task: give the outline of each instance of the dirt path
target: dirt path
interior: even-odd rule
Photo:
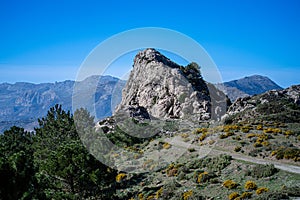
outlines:
[[[226,151],[218,150],[217,149],[213,147],[201,146],[193,144],[191,144],[188,142],[184,142],[180,136],[174,136],[174,137],[166,139],[166,140],[174,146],[178,148],[179,148],[187,150],[189,148],[194,148],[195,150],[199,152],[199,157],[203,157],[207,155],[215,155],[226,154],[232,156],[232,158],[237,160],[241,160],[257,164],[274,164],[275,167],[282,170],[294,173],[300,174],[300,167],[295,165],[288,164],[277,161],[273,161],[259,158],[256,158],[236,153]]]
[[[281,163],[277,161],[266,160],[264,159],[251,157],[244,155],[239,154],[225,151],[215,150],[217,149],[212,149],[211,153],[214,154],[226,154],[232,156],[232,158],[249,162],[259,164],[274,164],[275,167],[282,170],[294,173],[300,174],[300,167],[298,166],[293,165],[284,163]]]

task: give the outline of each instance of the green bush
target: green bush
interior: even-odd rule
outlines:
[[[269,192],[263,193],[258,196],[252,199],[257,200],[285,200],[289,199],[289,196],[286,194],[280,191],[277,191],[273,192]]]
[[[203,159],[202,166],[207,168],[210,171],[219,171],[223,169],[229,165],[231,163],[232,157],[228,155],[223,154],[216,157]]]
[[[266,164],[268,165],[257,165],[251,170],[250,175],[255,178],[258,178],[269,177],[273,175],[278,172],[278,169],[273,166],[275,165],[271,164]]]

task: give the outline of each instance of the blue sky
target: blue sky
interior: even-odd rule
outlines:
[[[67,79],[75,79],[78,69],[86,57],[99,43],[116,34],[129,29],[145,27],[161,27],[176,30],[191,37],[203,46],[218,66],[224,81],[235,79],[254,74],[266,75],[283,87],[300,83],[300,1],[294,0],[265,0],[187,1],[93,1],[89,0],[83,1],[46,1],[20,1],[12,0],[8,1],[1,0],[0,5],[1,34],[0,41],[0,82],[8,82],[27,81],[35,83],[61,81]],[[133,54],[129,55],[115,62],[124,72],[130,70],[132,64]],[[119,75],[120,70],[109,72],[113,75]]]

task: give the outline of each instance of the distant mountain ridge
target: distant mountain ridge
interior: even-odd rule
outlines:
[[[32,83],[18,82],[14,84],[4,83],[0,84],[0,132],[14,125],[22,126],[26,129],[32,130],[33,126],[37,126],[37,119],[45,116],[50,107],[52,107],[56,104],[61,104],[65,110],[72,110],[72,100],[73,88],[75,81],[66,80],[68,81],[49,83],[34,84]],[[97,109],[97,118],[103,118],[111,115],[111,97],[117,83],[122,86],[125,85],[125,81],[109,76],[91,76],[82,81],[78,82],[78,83],[83,90],[88,90],[91,85],[97,85],[95,96],[95,106]],[[121,91],[119,91],[120,95],[113,95],[119,97],[121,96]]]
[[[21,126],[28,130],[32,130],[37,125],[37,119],[45,116],[50,107],[54,106],[56,104],[62,104],[65,110],[72,110],[72,98],[73,88],[75,81],[66,80],[62,82],[36,84],[23,82],[18,82],[14,84],[4,83],[0,84],[0,133],[14,125]],[[83,90],[89,90],[91,85],[97,84],[97,87],[95,95],[95,103],[97,118],[100,119],[112,115],[112,111],[114,106],[121,102],[122,93],[121,89],[125,86],[126,82],[117,78],[109,76],[100,76],[94,75],[78,83]],[[280,89],[282,88],[268,78],[263,76],[256,75],[233,81],[225,82],[224,85],[218,83],[216,86],[227,94],[232,101],[240,97],[251,96],[251,94],[259,94],[274,89]],[[119,84],[119,89],[115,91],[116,84]],[[114,103],[112,106],[112,94],[114,98]]]
[[[216,86],[227,94],[231,101],[233,102],[238,98],[255,95],[257,94],[261,94],[268,91],[273,90],[277,90],[284,89],[278,85],[273,81],[267,77],[265,76],[257,75],[253,75],[251,76],[247,76],[243,78],[226,82],[222,84],[217,84]]]

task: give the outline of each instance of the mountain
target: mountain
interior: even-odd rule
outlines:
[[[142,107],[148,111],[140,114],[161,118],[185,118],[192,115],[196,118],[203,120],[212,117],[218,117],[226,111],[225,97],[222,91],[234,102],[237,98],[241,98],[255,94],[259,94],[274,89],[280,89],[282,88],[268,78],[263,76],[255,75],[232,81],[226,82],[223,84],[215,84],[216,88],[211,84],[205,82],[202,78],[200,72],[192,68],[197,67],[195,63],[186,68],[173,62],[154,49],[148,49],[139,53],[134,60],[134,67],[123,93],[123,99],[119,109],[131,106],[132,109],[143,111]],[[0,132],[14,125],[21,126],[28,130],[32,130],[34,126],[37,126],[37,118],[43,117],[47,113],[48,109],[56,104],[62,104],[65,110],[72,110],[72,97],[73,93],[74,81],[67,80],[62,82],[34,84],[30,83],[20,82],[14,84],[4,83],[0,84]],[[97,85],[96,90],[91,92],[95,95],[95,102],[93,98],[92,100],[95,105],[97,118],[100,119],[111,115],[113,110],[121,100],[122,95],[121,91],[126,82],[110,76],[91,76],[84,80],[76,83],[80,90],[87,91],[91,90],[91,86]],[[219,114],[214,113],[217,109]]]
[[[184,67],[174,63],[154,49],[146,49],[137,55],[129,78],[123,90],[122,99],[113,116],[100,121],[97,125],[97,130],[101,133],[87,142],[89,150],[97,157],[103,150],[92,146],[103,146],[112,150],[108,157],[113,160],[111,164],[120,172],[116,178],[120,185],[114,199],[166,199],[171,200],[186,199],[287,199],[300,196],[298,183],[300,171],[299,165],[300,157],[299,141],[300,121],[300,85],[278,90],[271,90],[260,94],[237,99],[229,108],[221,121],[211,120],[213,112],[222,108],[213,104],[223,101],[221,92],[203,80],[197,65],[192,63]],[[248,84],[257,91],[261,88],[268,88],[258,84],[253,84],[247,79]],[[106,143],[105,137],[112,143]],[[262,80],[254,76],[254,80]]]
[[[0,132],[14,125],[21,126],[27,129],[32,130],[34,126],[37,126],[37,118],[45,116],[50,107],[52,107],[56,104],[61,104],[65,110],[72,110],[72,102],[73,88],[75,81],[68,81],[36,84],[20,82],[13,84],[6,83],[0,84]],[[111,96],[117,83],[123,86],[126,82],[110,76],[91,76],[82,81],[77,82],[82,90],[88,90],[91,84],[97,84],[97,88],[95,94],[95,106],[97,109],[97,117],[100,119],[111,115]],[[121,96],[121,94],[115,96]]]
[[[251,96],[256,94],[260,94],[270,90],[277,89],[282,89],[282,88],[270,79],[267,77],[259,75],[254,75],[247,77],[236,80],[225,82],[222,84],[217,84],[216,86],[220,89],[226,93],[233,103],[237,98],[242,97]]]
[[[138,53],[134,60],[134,65],[122,94],[122,100],[120,104],[117,108],[116,113],[123,111],[129,116],[136,116],[149,119],[152,117],[162,119],[169,119],[173,118],[178,119],[188,119],[196,121],[209,119],[216,114],[214,108],[219,107],[219,112],[226,112],[226,99],[224,94],[217,94],[216,90],[213,85],[207,83],[203,80],[198,66],[196,63],[192,63],[184,67],[173,62],[154,49],[149,48]],[[218,104],[216,99],[220,99]]]

